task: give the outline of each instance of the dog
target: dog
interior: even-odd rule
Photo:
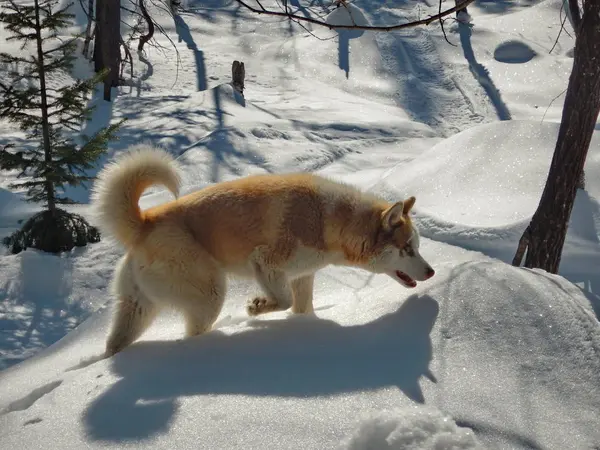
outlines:
[[[226,294],[227,275],[255,278],[265,295],[248,301],[247,312],[250,316],[289,309],[298,314],[313,312],[313,282],[315,272],[329,265],[353,266],[377,274],[386,274],[409,289],[434,276],[434,269],[419,253],[419,233],[408,214],[415,203],[415,197],[392,203],[348,185],[309,173],[260,174],[214,184],[184,196],[179,196],[181,180],[177,162],[163,149],[142,145],[133,148],[104,167],[98,175],[93,188],[92,199],[100,231],[121,243],[126,251],[114,273],[111,290],[117,300],[112,326],[106,345],[107,356],[118,353],[139,338],[164,306],[169,305],[183,312],[186,337],[195,336],[209,331],[220,313]],[[141,211],[138,202],[143,192],[152,185],[163,185],[175,196],[175,200]]]

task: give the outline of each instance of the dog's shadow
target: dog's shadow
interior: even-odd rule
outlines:
[[[332,321],[313,317],[291,316],[282,320],[254,321],[250,329],[231,335],[216,331],[194,338],[181,341],[141,341],[112,358],[112,370],[122,378],[92,402],[85,412],[83,418],[88,435],[94,439],[117,441],[146,439],[167,431],[178,406],[177,397],[216,394],[234,394],[306,398],[395,386],[415,402],[425,402],[418,380],[423,376],[435,381],[429,369],[432,353],[430,334],[439,312],[439,305],[432,297],[412,295],[402,304],[399,309],[376,320],[359,326],[342,326]]]

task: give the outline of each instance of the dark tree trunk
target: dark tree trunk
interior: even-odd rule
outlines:
[[[138,47],[138,51],[142,51],[145,44],[153,37],[154,33],[154,23],[145,6],[144,0],[139,0],[139,5],[142,16],[146,22],[148,29],[147,35],[142,35],[139,40]]]
[[[121,39],[120,32],[120,0],[101,0],[96,2],[96,21],[95,36],[94,55],[95,71],[99,72],[105,69],[109,69],[109,72],[104,81],[104,100],[111,101],[111,88],[118,86],[120,61],[120,43]]]
[[[40,85],[42,132],[44,152],[44,160],[46,164],[46,177],[45,185],[46,189],[47,205],[52,216],[56,211],[54,184],[50,178],[51,174],[48,171],[52,162],[52,151],[50,139],[50,131],[46,85],[44,61],[44,53],[42,43],[43,38],[41,32],[40,10],[38,0],[34,0],[35,12],[35,27],[37,54],[37,68],[39,73]]]
[[[526,250],[525,267],[538,268],[557,274],[568,225],[578,186],[580,182],[587,154],[600,109],[600,0],[585,0],[580,24],[576,38],[573,67],[568,86],[558,138],[547,181],[538,207],[522,237],[512,264],[519,266]]]

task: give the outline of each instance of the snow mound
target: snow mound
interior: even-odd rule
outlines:
[[[369,20],[361,9],[352,4],[344,6],[343,5],[337,8],[328,15],[325,20],[327,24],[339,26],[347,25],[348,26],[370,26],[371,24]]]
[[[386,186],[407,195],[417,196],[416,211],[432,215],[441,220],[458,224],[476,226],[502,226],[519,222],[531,217],[537,206],[546,180],[560,124],[512,120],[479,125],[457,134],[439,143],[411,162],[398,167],[383,178],[381,187],[385,192]],[[590,192],[596,191],[596,181],[600,176],[600,134],[596,132],[591,144],[586,171],[587,176],[591,181]]]
[[[363,421],[346,442],[342,448],[346,450],[440,450],[483,449],[470,429],[457,426],[455,422],[436,408],[430,407],[416,406],[412,408],[399,408],[389,411],[383,411],[372,415]]]
[[[0,373],[0,430],[5,448],[33,448],[42,437],[49,448],[104,448],[108,444],[133,448],[190,448],[194,447],[228,449],[245,448],[267,450],[295,449],[301,441],[306,448],[335,448],[345,442],[347,448],[437,448],[478,448],[467,427],[473,430],[478,441],[490,448],[587,448],[598,442],[597,424],[600,407],[600,328],[585,292],[558,276],[516,268],[465,250],[423,239],[422,253],[434,263],[437,277],[408,292],[388,277],[372,277],[363,272],[341,268],[325,269],[316,280],[315,317],[292,317],[283,312],[252,320],[244,315],[243,306],[250,293],[244,290],[231,290],[216,331],[179,342],[183,332],[180,316],[163,316],[135,344],[113,358],[99,359],[110,322],[108,309],[96,313],[64,339],[21,364]],[[431,409],[415,408],[416,403],[448,413],[452,420]],[[356,418],[376,414],[359,426]]]

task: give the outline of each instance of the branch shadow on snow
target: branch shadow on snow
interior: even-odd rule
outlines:
[[[458,23],[461,44],[465,58],[468,62],[470,71],[487,94],[495,109],[499,120],[511,120],[511,115],[509,109],[502,99],[501,94],[491,78],[488,70],[481,64],[477,62],[471,43],[472,26],[464,23]]]
[[[180,155],[193,148],[204,148],[209,152],[212,158],[209,182],[217,182],[221,181],[221,170],[225,168],[236,175],[241,175],[241,172],[234,162],[240,160],[257,166],[268,172],[271,172],[266,160],[258,153],[247,147],[244,149],[238,149],[234,143],[232,137],[237,134],[241,139],[245,138],[245,135],[234,128],[227,127],[226,118],[229,114],[226,111],[223,104],[224,96],[233,96],[234,100],[240,105],[245,106],[245,100],[241,95],[231,88],[230,84],[224,84],[211,89],[210,92],[213,97],[214,107],[214,111],[211,115],[215,121],[215,126],[211,132],[204,138],[197,142],[181,150]]]
[[[230,336],[218,331],[182,341],[140,341],[112,358],[112,370],[121,378],[90,404],[83,417],[87,433],[93,440],[120,441],[145,439],[167,432],[178,406],[177,398],[204,395],[247,395],[259,397],[284,397],[305,398],[331,395],[396,386],[412,400],[423,403],[424,399],[418,380],[424,375],[436,382],[429,369],[432,354],[431,331],[437,319],[439,308],[438,302],[431,297],[412,295],[395,311],[363,325],[342,326],[333,321],[306,316],[290,316],[281,320],[251,320],[247,330]]]
[[[0,370],[20,362],[28,358],[32,352],[49,346],[63,337],[77,325],[75,318],[82,317],[85,311],[76,303],[69,304],[68,299],[72,289],[72,279],[73,263],[72,258],[51,256],[34,250],[28,250],[20,255],[20,276],[15,282],[16,300],[21,307],[6,314],[0,320],[0,352],[9,355],[13,353],[19,356],[3,356],[0,360]],[[5,297],[9,292],[0,293],[0,297]]]

